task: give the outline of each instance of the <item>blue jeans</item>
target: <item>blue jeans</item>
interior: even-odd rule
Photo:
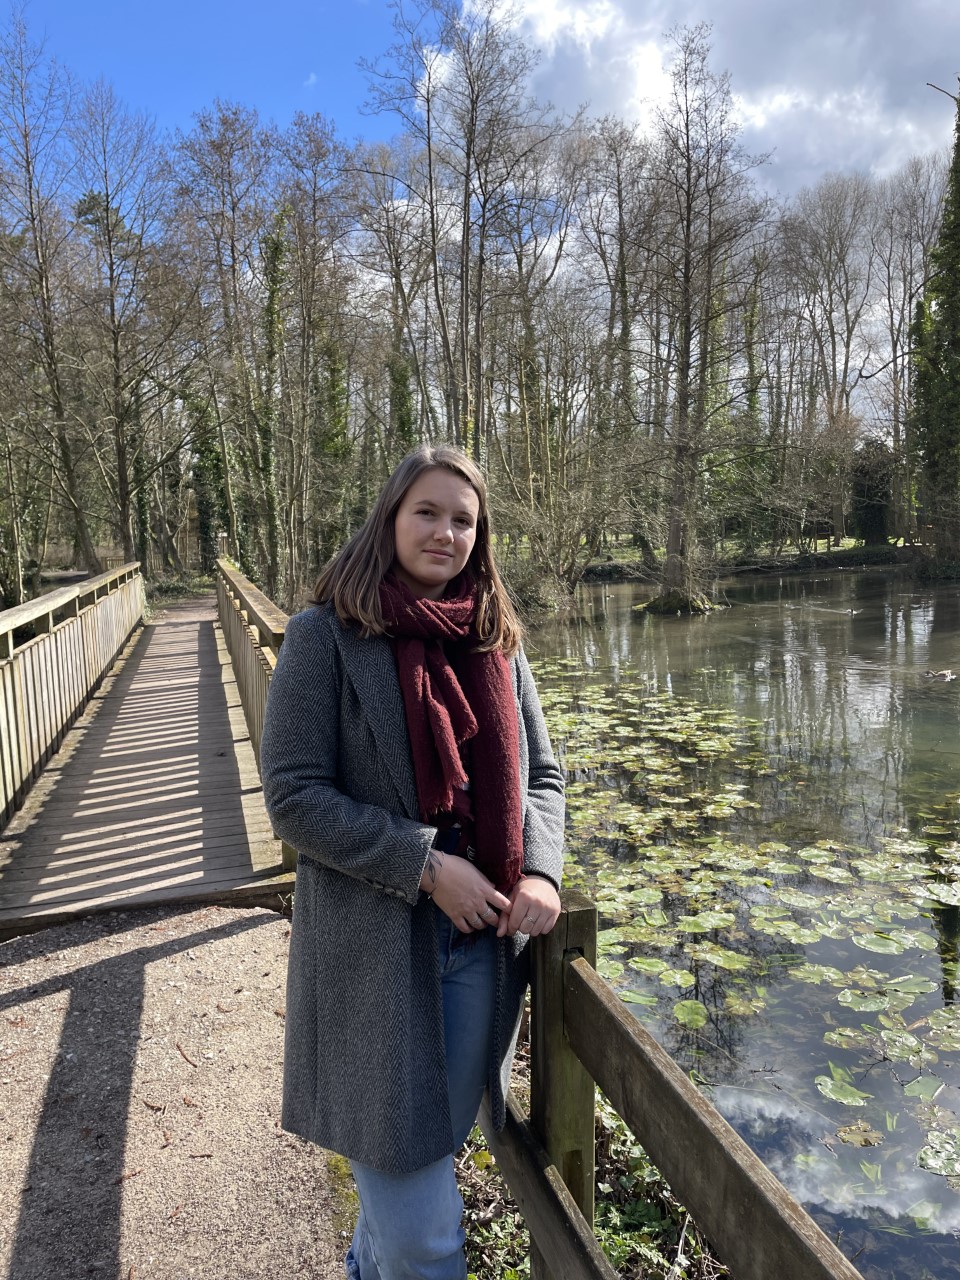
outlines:
[[[348,1280],[465,1280],[464,1233],[461,1224],[463,1203],[456,1184],[453,1154],[412,1173],[393,1176],[355,1162],[350,1162],[360,1197],[359,1218],[345,1263]],[[496,940],[494,929],[462,935],[437,907],[437,927],[443,1003],[446,1058],[454,1151],[464,1142],[474,1124],[486,1084],[491,1054],[496,965]]]

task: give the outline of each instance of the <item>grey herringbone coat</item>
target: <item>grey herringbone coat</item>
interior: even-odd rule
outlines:
[[[392,645],[385,638],[360,639],[356,629],[342,626],[330,605],[304,611],[290,620],[271,687],[261,747],[261,769],[266,803],[276,832],[299,852],[288,978],[282,1122],[287,1129],[350,1158],[390,1173],[410,1172],[452,1151],[434,906],[418,886],[436,829],[419,820],[411,753]],[[562,778],[550,746],[528,664],[522,654],[511,663],[520,721],[520,776],[527,784],[524,823],[525,868],[560,881],[564,810]],[[488,1079],[495,1125],[504,1123],[503,1093],[528,975],[525,937],[500,940],[494,1054]]]

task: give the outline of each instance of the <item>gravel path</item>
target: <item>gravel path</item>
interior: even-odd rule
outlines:
[[[112,913],[0,943],[0,1276],[5,1280],[147,1280],[271,1280],[278,1276],[331,1280],[342,1275],[343,1232],[349,1232],[352,1198],[339,1162],[279,1129],[284,988],[290,922],[268,911],[207,907],[189,910],[168,908]]]

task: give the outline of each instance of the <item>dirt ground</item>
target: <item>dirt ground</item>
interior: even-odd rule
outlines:
[[[344,1275],[341,1260],[352,1225],[352,1185],[337,1160],[280,1130],[279,1111],[288,921],[267,910],[208,907],[115,912],[0,943],[0,1276],[5,1280],[271,1280],[280,1276],[328,1280]]]

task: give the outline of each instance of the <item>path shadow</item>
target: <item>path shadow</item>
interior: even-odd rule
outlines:
[[[34,1137],[27,1176],[21,1189],[9,1271],[10,1280],[77,1280],[86,1276],[120,1277],[121,1211],[125,1182],[125,1146],[144,996],[146,966],[190,949],[256,929],[272,919],[259,912],[250,917],[110,957],[29,986],[14,987],[16,966],[5,968],[0,1014],[61,992],[68,1000],[56,1055]],[[83,927],[115,935],[142,925],[151,917],[137,912],[133,920],[114,916]],[[32,956],[44,953],[43,933],[20,941],[30,944]],[[164,908],[162,918],[169,922],[172,913]]]

